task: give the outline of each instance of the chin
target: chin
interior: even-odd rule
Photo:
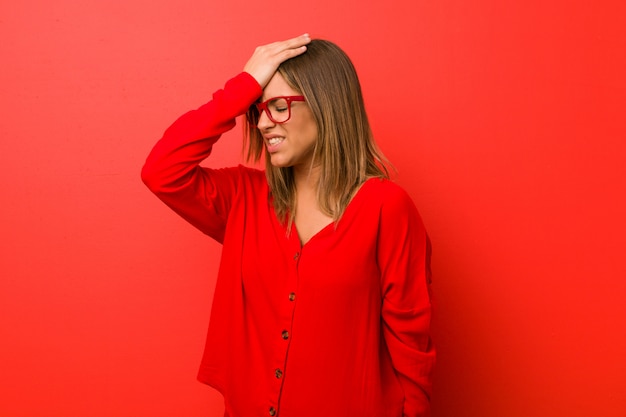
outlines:
[[[270,162],[272,166],[279,168],[285,168],[291,166],[291,164],[284,160],[276,158],[270,158]]]

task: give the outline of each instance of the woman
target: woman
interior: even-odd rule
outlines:
[[[357,75],[348,57],[334,44],[304,35],[257,48],[242,72],[215,93],[209,103],[180,117],[165,133],[150,154],[142,171],[143,182],[165,203],[200,230],[224,245],[199,379],[222,392],[227,417],[273,416],[290,417],[326,416],[393,417],[428,415],[434,352],[430,342],[429,259],[431,246],[418,213],[408,194],[388,179],[385,163],[371,136]],[[265,157],[266,172],[242,166],[213,170],[199,166],[222,134],[236,126],[235,118],[245,113],[248,157],[255,160]]]

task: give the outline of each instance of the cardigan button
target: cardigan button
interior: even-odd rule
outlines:
[[[283,330],[281,336],[284,340],[287,340],[289,337],[289,332],[287,330]]]
[[[289,301],[294,301],[296,297],[296,296],[295,292],[291,292],[289,295]]]
[[[275,372],[275,376],[278,380],[279,379],[282,377],[283,373],[280,369],[276,369]]]
[[[275,416],[276,414],[276,410],[273,406],[269,408],[269,415],[271,416]]]
[[[298,259],[300,254],[298,253],[300,252],[296,252],[293,258],[295,260],[297,260]]]

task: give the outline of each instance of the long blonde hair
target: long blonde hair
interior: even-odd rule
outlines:
[[[319,136],[315,146],[313,160],[321,168],[317,188],[317,200],[321,210],[336,221],[341,217],[354,194],[363,182],[372,177],[388,178],[391,166],[375,144],[365,109],[360,85],[355,68],[347,55],[335,43],[317,39],[310,42],[305,53],[282,63],[278,70],[291,88],[303,95],[314,116]],[[265,154],[266,174],[276,213],[279,219],[291,224],[295,214],[295,186],[292,167],[274,167],[270,162],[270,158]],[[243,131],[247,145],[246,160],[258,162],[261,158],[265,148],[261,134],[256,127],[246,123]]]

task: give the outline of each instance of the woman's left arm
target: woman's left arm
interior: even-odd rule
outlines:
[[[430,415],[430,397],[432,389],[432,372],[435,360],[435,352],[430,335],[431,306],[430,293],[430,261],[431,245],[420,216],[410,197],[401,188],[393,186],[390,190],[383,204],[379,231],[378,260],[382,276],[382,302],[383,335],[391,356],[393,365],[405,394],[404,417],[425,417]]]

